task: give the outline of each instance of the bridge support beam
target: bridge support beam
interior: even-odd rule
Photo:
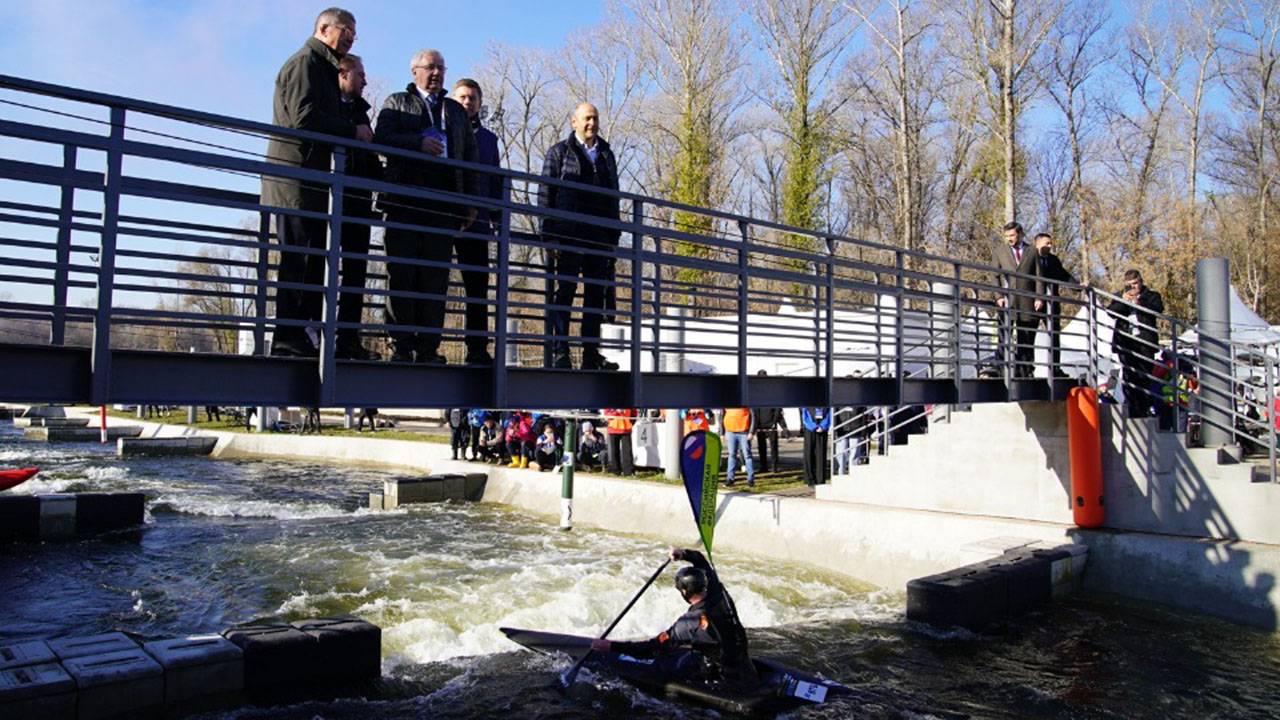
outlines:
[[[1197,296],[1200,354],[1200,362],[1204,370],[1200,377],[1203,414],[1202,438],[1205,448],[1218,448],[1234,444],[1232,428],[1233,386],[1232,369],[1228,261],[1224,258],[1208,258],[1197,261]]]

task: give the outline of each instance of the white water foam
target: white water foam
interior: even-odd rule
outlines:
[[[189,490],[175,495],[161,495],[154,500],[157,505],[163,504],[180,513],[213,517],[274,519],[283,520],[309,520],[353,516],[353,512],[325,503],[288,502],[261,500],[252,500],[236,497],[202,495]]]

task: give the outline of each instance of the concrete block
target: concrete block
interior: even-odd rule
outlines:
[[[48,418],[36,416],[37,417],[24,417],[14,418],[13,423],[15,427],[87,427],[89,423],[89,418],[84,418],[50,417]]]
[[[27,408],[21,413],[21,417],[66,417],[66,413],[64,407],[60,406],[46,405],[48,406],[31,406]]]
[[[144,521],[145,497],[144,493],[82,493],[77,496],[75,528],[77,533],[88,534],[141,525]]]
[[[49,643],[42,641],[30,641],[10,644],[0,644],[0,670],[9,670],[26,665],[43,665],[47,662],[58,662],[58,656],[54,655],[54,651],[49,650]]]
[[[308,682],[318,675],[318,643],[315,637],[289,625],[281,624],[242,625],[222,632],[222,636],[243,650],[245,688],[251,690],[258,690],[285,685]]]
[[[0,670],[7,670],[17,667],[57,662],[57,658],[46,642],[36,640],[0,646]]]
[[[482,500],[488,477],[487,473],[467,473],[465,476],[465,500],[470,501],[477,502]]]
[[[38,537],[40,532],[40,499],[35,495],[0,495],[0,540],[34,539]]]
[[[982,568],[1003,574],[1006,579],[1007,596],[1006,600],[1007,612],[1011,615],[1020,614],[1034,608],[1048,603],[1052,598],[1052,588],[1049,559],[1037,557],[1033,552],[1014,551],[980,564]]]
[[[384,497],[395,499],[395,506],[407,504],[431,502],[438,502],[445,499],[444,484],[439,476],[430,476],[425,478],[408,478],[391,480],[384,482]]]
[[[315,638],[319,645],[319,667],[320,677],[333,680],[348,680],[377,678],[381,676],[381,631],[379,627],[354,617],[344,616],[292,622],[292,626]]]
[[[164,697],[164,670],[154,659],[140,648],[74,658],[63,661],[63,666],[75,681],[79,691],[78,720],[99,720],[107,718],[136,717],[162,705]]]
[[[138,646],[136,642],[120,631],[95,635],[64,638],[48,641],[49,648],[63,661],[79,657],[99,655],[136,649]]]
[[[151,438],[123,437],[117,439],[117,455],[122,456],[145,455],[154,456],[198,456],[209,455],[214,449],[217,443],[217,437],[198,437],[173,437]]]
[[[76,531],[76,511],[77,499],[75,494],[52,494],[39,496],[40,507],[39,530],[39,537],[43,539],[52,539],[69,537],[74,535]]]
[[[907,618],[939,626],[961,626],[975,631],[1007,614],[1007,577],[1001,573],[970,566],[957,570],[910,581],[907,586],[908,597]]]
[[[465,476],[460,474],[447,474],[438,476],[442,485],[442,499],[447,500],[464,501],[466,497],[466,485]]]
[[[369,502],[368,507],[372,510],[376,510],[391,509],[385,507],[384,497],[383,493],[371,493],[369,495]]]
[[[33,440],[51,442],[98,442],[101,438],[101,429],[97,427],[33,427],[24,431],[24,437]],[[107,430],[107,440],[111,441],[123,437],[138,437],[142,431],[141,426],[109,426]]]
[[[164,701],[167,706],[186,702],[202,697],[235,694],[244,689],[245,669],[243,652],[237,645],[218,635],[204,635],[147,642],[143,646],[144,650],[156,660],[164,670]]]
[[[54,663],[24,666],[0,671],[0,718],[9,718],[25,720],[73,720],[76,716],[77,697],[75,681],[60,665]]]
[[[1080,588],[1088,555],[1088,546],[1077,543],[1047,548],[1039,548],[1032,551],[1037,555],[1049,563],[1051,594],[1054,600],[1076,593]]]

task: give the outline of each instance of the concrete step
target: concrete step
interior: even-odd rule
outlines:
[[[151,438],[121,437],[117,439],[117,456],[137,455],[168,456],[210,455],[217,443],[217,437],[189,436],[181,437]]]
[[[101,429],[97,427],[34,427],[25,429],[24,436],[28,439],[49,442],[92,442],[101,440]],[[137,426],[109,426],[107,430],[107,440],[111,441],[121,438],[134,438],[140,435],[144,428]]]
[[[51,417],[34,416],[30,417],[17,417],[12,420],[15,427],[86,427],[89,423],[89,418],[79,417]]]

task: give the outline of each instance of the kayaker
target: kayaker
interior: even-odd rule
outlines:
[[[758,682],[756,671],[748,655],[748,641],[732,600],[705,557],[698,550],[670,548],[671,560],[691,563],[676,573],[675,585],[690,608],[667,630],[649,640],[636,642],[610,641],[606,639],[595,639],[591,647],[598,652],[615,652],[638,658],[654,658],[664,670],[681,677],[693,679],[723,680],[736,685],[749,685]]]

